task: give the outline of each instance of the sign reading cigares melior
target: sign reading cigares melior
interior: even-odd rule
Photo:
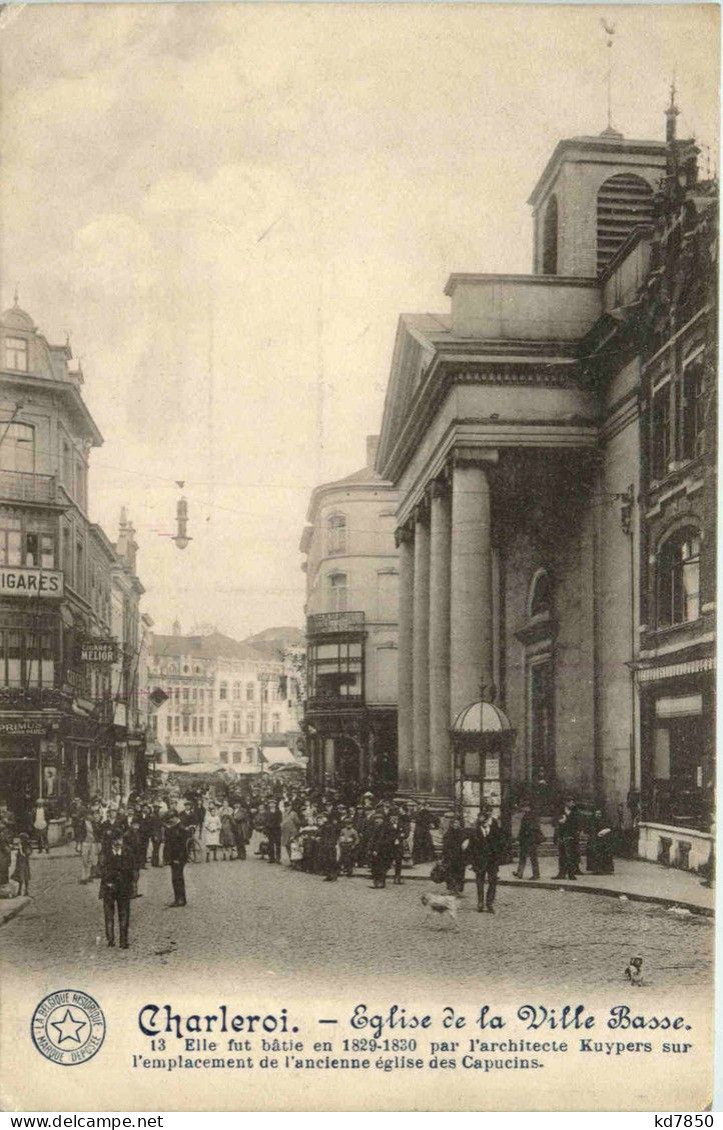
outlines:
[[[80,649],[80,660],[85,663],[112,664],[116,662],[118,657],[117,642],[112,639],[102,639],[88,639],[81,642]]]

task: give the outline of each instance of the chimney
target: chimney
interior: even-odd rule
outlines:
[[[366,436],[366,466],[370,469],[374,470],[376,459],[379,443],[379,435]]]

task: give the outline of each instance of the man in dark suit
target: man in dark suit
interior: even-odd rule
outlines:
[[[466,852],[467,858],[475,873],[478,899],[478,912],[486,911],[493,914],[499,865],[504,851],[504,837],[497,821],[492,816],[488,807],[483,806],[480,810],[474,827],[469,837]],[[485,899],[485,881],[487,885]]]
[[[540,878],[538,855],[538,845],[543,839],[538,816],[529,803],[525,803],[523,807],[522,816],[518,835],[519,845],[519,860],[517,869],[514,873],[517,878],[522,879],[526,862],[529,857],[532,869],[532,877],[534,881]]]
[[[171,906],[180,907],[187,905],[184,873],[185,864],[188,860],[188,852],[189,830],[180,820],[178,813],[172,810],[167,819],[165,834],[165,853],[171,868],[171,872],[174,900]]]
[[[115,913],[117,908],[120,948],[128,948],[128,935],[130,915],[130,900],[132,895],[136,860],[130,848],[124,841],[123,833],[117,829],[111,839],[109,848],[101,858],[99,898],[103,900],[107,943],[110,948],[115,944],[114,928],[115,924]]]
[[[453,894],[462,895],[464,888],[466,863],[463,849],[466,836],[460,820],[456,817],[452,817],[449,825],[442,838],[442,846],[441,864],[446,879],[447,891]]]
[[[382,813],[369,826],[368,854],[374,889],[383,889],[386,885],[386,877],[394,855],[395,830],[386,814]]]
[[[164,824],[159,805],[155,804],[151,815],[149,819],[149,826],[150,836],[152,843],[152,852],[151,863],[152,867],[156,867],[160,866],[160,852],[161,846],[164,840]]]
[[[578,872],[579,854],[579,816],[575,807],[575,802],[573,798],[568,798],[565,803],[563,811],[557,822],[556,829],[556,838],[558,849],[558,873],[554,878],[561,879],[576,880]]]

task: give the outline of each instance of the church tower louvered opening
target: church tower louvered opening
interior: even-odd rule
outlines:
[[[619,174],[605,181],[598,192],[597,205],[597,269],[600,274],[636,226],[651,223],[653,216],[653,190],[643,178],[633,174]]]

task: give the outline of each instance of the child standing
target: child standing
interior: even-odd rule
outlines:
[[[30,858],[31,850],[30,838],[27,833],[21,833],[19,837],[14,871],[11,878],[19,884],[18,895],[29,895],[30,867]]]

